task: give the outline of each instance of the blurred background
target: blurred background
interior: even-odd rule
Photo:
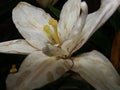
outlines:
[[[94,34],[82,48],[75,53],[73,54],[76,55],[81,54],[81,53],[90,51],[94,49],[95,49],[99,51],[105,55],[113,64],[118,72],[120,71],[119,67],[120,53],[120,7],[105,24]],[[12,10],[21,0],[0,0],[0,42],[17,39],[23,38],[19,33],[12,21]],[[95,90],[94,88],[81,78],[80,77],[78,81],[77,79],[77,75],[74,73],[70,71],[71,72],[68,72],[64,75],[58,80],[43,87],[35,90]],[[6,90],[6,88],[5,82],[7,75],[8,75],[12,65],[15,64],[18,70],[20,65],[26,56],[22,55],[18,55],[12,54],[13,55],[8,54],[4,54],[0,53],[0,90]],[[59,16],[61,9],[63,5],[67,0],[22,0],[23,1],[30,3],[35,6],[43,8],[46,12],[50,13],[52,16],[58,20],[59,20]],[[87,2],[89,9],[89,13],[91,13],[99,9],[100,4],[100,0],[83,0]]]

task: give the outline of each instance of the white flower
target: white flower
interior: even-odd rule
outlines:
[[[72,54],[77,50],[83,46],[83,45],[96,30],[112,15],[119,5],[120,1],[116,0],[101,0],[101,7],[96,12],[89,14],[87,14],[88,10],[87,5],[85,2],[81,2],[81,0],[68,0],[63,7],[63,8],[61,12],[59,23],[54,19],[47,13],[43,10],[39,8],[33,6],[27,3],[23,2],[21,2],[14,8],[13,13],[13,20],[21,35],[25,38],[6,42],[0,43],[0,52],[5,53],[28,54],[30,54],[23,62],[18,72],[14,74],[10,74],[7,79],[6,84],[7,82],[7,88],[10,90],[29,90],[34,89],[40,87],[57,79],[63,75],[66,71],[71,70],[78,73],[83,78],[94,87],[98,90],[119,90],[120,88],[120,78],[119,76],[110,62],[103,55],[96,51],[94,51],[87,53],[81,55],[77,57],[71,57]]]

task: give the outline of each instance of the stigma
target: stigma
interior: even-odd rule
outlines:
[[[51,38],[52,42],[54,40],[55,43],[53,44],[56,44],[60,46],[60,42],[61,44],[60,39],[58,33],[57,27],[58,23],[57,20],[56,20],[52,18],[48,21],[48,25],[45,25],[43,28],[43,29],[47,35],[50,40]],[[51,28],[52,26],[53,30]],[[51,27],[50,28],[50,26],[51,26]]]

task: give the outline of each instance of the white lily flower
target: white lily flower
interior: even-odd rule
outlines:
[[[81,55],[78,57],[71,57],[72,54],[77,50],[83,46],[83,45],[96,30],[112,15],[117,8],[119,6],[120,2],[119,0],[101,0],[101,6],[97,11],[90,14],[87,14],[88,10],[87,5],[85,2],[81,2],[81,0],[68,0],[63,7],[63,8],[61,12],[59,23],[54,19],[47,13],[43,10],[39,8],[33,6],[25,2],[21,2],[14,8],[13,13],[13,20],[16,26],[21,34],[24,38],[25,39],[16,40],[0,43],[0,52],[5,53],[28,54],[30,54],[23,62],[18,72],[17,73],[8,75],[8,77],[6,81],[8,90],[31,90],[37,88],[39,88],[55,80],[62,76],[66,71],[71,70],[75,71],[79,74],[94,87],[98,90],[120,90],[120,84],[119,82],[120,78],[110,62],[102,55],[99,52],[95,51]]]

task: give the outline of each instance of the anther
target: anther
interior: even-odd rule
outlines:
[[[58,35],[57,26],[58,23],[57,20],[56,20],[52,18],[53,19],[50,19],[48,23],[53,27],[54,31],[54,32],[53,36],[56,42],[56,43],[60,45],[60,40]]]
[[[51,31],[50,26],[46,25],[43,27],[43,29],[49,38],[50,39],[54,38],[53,37],[53,35]]]
[[[45,32],[50,32],[50,27],[47,25],[46,24],[43,28]]]
[[[53,27],[57,27],[57,20],[56,20],[52,18],[52,19],[49,20],[49,24],[53,26]]]
[[[57,30],[57,20],[56,20],[52,18],[52,19],[49,20],[48,24],[50,25],[46,25],[43,27],[43,29],[46,33],[48,37],[52,40],[54,39],[55,43],[56,44],[60,45],[60,41]],[[53,29],[52,31],[50,27],[51,26],[48,26],[51,25]],[[54,30],[54,31],[53,32],[53,30]]]
[[[11,70],[10,68],[10,73],[16,73],[17,71],[16,66],[17,65],[13,64]]]

